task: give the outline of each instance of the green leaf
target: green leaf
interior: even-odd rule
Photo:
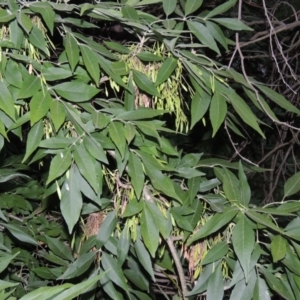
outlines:
[[[67,283],[68,284],[64,284],[53,287],[45,286],[46,287],[41,287],[27,294],[20,299],[21,300],[40,300],[42,296],[44,299],[46,294],[47,295],[47,299],[52,299],[50,298],[58,294],[61,294],[61,292],[68,288],[72,286],[71,284]]]
[[[107,271],[107,275],[109,279],[128,293],[128,286],[126,282],[126,279],[123,273],[122,269],[120,265],[118,265],[117,261],[105,252],[102,252],[102,256],[101,263],[105,271]]]
[[[88,270],[95,258],[95,252],[89,252],[79,256],[79,257],[74,263],[70,264],[68,268],[58,279],[58,280],[62,280],[74,278],[79,276]]]
[[[238,211],[235,207],[232,207],[224,209],[222,213],[218,213],[208,220],[201,229],[196,232],[193,236],[188,239],[187,244],[189,245],[195,241],[206,237],[215,232],[230,222],[236,215]]]
[[[1,80],[0,85],[0,109],[5,113],[13,120],[15,120],[15,111],[14,100],[10,92],[5,84]]]
[[[202,261],[201,264],[204,265],[214,262],[225,257],[225,256],[228,252],[229,248],[228,244],[225,242],[220,242],[216,244],[208,251],[208,252]]]
[[[97,87],[98,86],[100,81],[100,70],[99,65],[97,62],[97,57],[94,52],[88,46],[84,45],[80,45],[80,49],[82,54],[84,64],[89,74],[94,81]]]
[[[227,106],[226,102],[225,97],[220,94],[221,93],[216,92],[213,96],[211,101],[210,110],[210,118],[212,125],[213,129],[213,133],[212,136],[214,137],[224,120],[227,112]]]
[[[230,0],[226,2],[221,4],[222,5],[217,6],[210,12],[206,15],[206,18],[210,18],[217,15],[222,14],[227,11],[236,4],[236,0]]]
[[[296,275],[299,276],[300,276],[300,263],[298,255],[287,245],[286,252],[284,259],[282,261],[283,264]]]
[[[104,273],[102,273],[97,276],[91,277],[88,279],[78,284],[74,285],[68,289],[61,293],[55,293],[60,295],[50,299],[55,300],[70,300],[74,299],[78,296],[82,295],[85,292],[90,288],[96,284],[104,275]],[[45,297],[46,293],[45,293],[41,295],[41,297]],[[31,297],[30,300],[33,300]]]
[[[296,193],[300,190],[300,172],[297,172],[285,182],[284,187],[284,198],[285,198]]]
[[[22,230],[22,228],[23,227],[12,224],[0,223],[3,226],[17,239],[22,242],[34,245],[38,245],[38,244],[29,234]]]
[[[206,26],[198,22],[187,21],[189,22],[187,22],[189,30],[194,34],[203,45],[211,49],[220,55],[220,52],[216,43],[213,37],[208,30]]]
[[[241,201],[240,201],[243,206],[247,207],[251,199],[251,191],[247,178],[243,169],[243,167],[241,161],[239,161],[239,180],[240,178],[239,184],[239,188],[241,192],[240,194],[241,196]]]
[[[212,22],[208,21],[205,22],[205,23],[208,29],[208,30],[217,42],[218,41],[228,52],[228,45],[227,40],[221,28],[216,24]]]
[[[65,37],[64,40],[64,45],[66,50],[67,56],[72,72],[74,72],[75,68],[78,63],[79,59],[79,48],[76,40],[73,35],[68,32],[67,32]]]
[[[258,276],[257,281],[254,289],[253,296],[253,300],[271,300],[271,298],[270,294],[269,289],[264,279],[263,279],[259,277]]]
[[[224,290],[223,277],[221,268],[221,264],[219,263],[210,277],[208,281],[207,290],[207,295],[206,299],[209,300],[222,300],[224,295]]]
[[[172,223],[171,216],[169,211],[166,211],[164,214],[161,210],[157,205],[153,202],[146,201],[145,203],[151,212],[153,217],[156,221],[156,224],[159,231],[163,237],[165,239],[166,239],[170,236],[172,229]]]
[[[300,110],[297,108],[283,96],[277,93],[268,87],[261,85],[257,84],[259,85],[256,85],[267,97],[281,107],[285,109],[298,115],[300,115]]]
[[[243,23],[243,22],[237,19],[233,18],[219,18],[215,19],[210,19],[213,21],[218,23],[223,26],[236,31],[243,30],[247,30],[252,31],[254,30]]]
[[[71,250],[66,246],[63,242],[56,238],[52,238],[46,235],[45,234],[45,238],[47,242],[47,245],[52,252],[58,256],[63,259],[68,259],[66,260],[72,261],[74,260],[72,254]]]
[[[137,56],[140,60],[148,62],[152,62],[159,61],[163,60],[163,57],[157,55],[152,53],[152,52],[143,51],[139,53],[138,52]],[[146,74],[145,76],[147,77]]]
[[[47,113],[49,109],[52,102],[52,98],[47,90],[46,92],[45,92],[41,91],[37,93],[32,97],[32,98],[29,105],[30,107],[30,116],[31,126],[37,122],[44,117]]]
[[[176,1],[172,0],[164,0],[162,1],[163,7],[163,9],[167,17],[172,13],[173,13],[176,7],[177,3]]]
[[[46,184],[47,185],[55,179],[59,177],[65,173],[70,166],[72,161],[72,157],[71,152],[68,148],[68,150],[64,150],[59,153],[55,155],[51,162],[49,171],[49,175]]]
[[[156,138],[159,140],[159,136],[155,125],[154,125],[152,121],[135,121],[135,123],[140,130],[145,134]]]
[[[75,173],[79,171],[75,167],[69,168],[69,178],[66,179],[61,190],[61,197],[60,206],[61,212],[66,223],[70,234],[72,233],[74,227],[78,221],[81,213],[83,202],[79,184],[78,179]]]
[[[163,5],[163,9],[166,15],[167,16],[168,16],[173,13],[176,7],[177,3],[177,1],[171,0],[163,0],[162,3]]]
[[[132,184],[137,198],[140,198],[142,190],[144,185],[145,177],[142,164],[140,160],[136,154],[132,152],[129,153],[128,169],[128,173],[131,179]]]
[[[51,119],[54,125],[56,131],[58,131],[62,124],[64,123],[66,116],[64,105],[62,104],[60,100],[53,100],[50,106]]]
[[[276,225],[267,217],[261,214],[257,213],[253,210],[252,209],[248,209],[247,211],[246,209],[246,213],[251,219],[259,224],[261,224],[272,229],[277,232],[278,232],[282,234],[284,233],[282,229]]]
[[[53,88],[60,96],[72,102],[84,102],[90,100],[96,95],[99,93],[99,90],[83,82],[79,81],[68,81],[70,82],[66,82],[55,85]]]
[[[182,201],[175,191],[173,183],[171,179],[163,174],[161,171],[157,170],[154,166],[143,160],[143,161],[145,168],[146,173],[149,177],[154,188],[179,201],[180,202]]]
[[[133,121],[145,119],[150,119],[163,114],[167,112],[164,110],[155,110],[147,108],[140,108],[136,110],[128,111],[124,112],[118,115],[117,118],[126,121]]]
[[[273,258],[273,262],[275,263],[284,258],[286,254],[287,250],[287,240],[280,235],[277,235],[272,238],[271,247],[271,253]]]
[[[259,126],[258,127],[257,119],[245,101],[234,92],[230,90],[229,89],[229,94],[230,100],[235,110],[243,121],[250,126],[255,130],[263,137],[265,138],[265,137]]]
[[[106,115],[99,111],[97,111],[93,110],[92,115],[93,124],[94,124],[96,128],[103,129],[109,124],[110,120],[110,118]]]
[[[74,149],[74,158],[77,166],[80,172],[87,181],[89,183],[96,193],[98,193],[99,189],[99,182],[95,167],[95,162],[94,158],[90,155],[82,144],[75,146]]]
[[[68,78],[72,76],[72,72],[70,70],[63,68],[54,67],[50,67],[48,68],[43,68],[41,73],[43,77],[44,77],[46,81],[55,81]]]
[[[186,16],[194,12],[200,8],[203,2],[203,0],[187,0],[185,6],[185,16]],[[176,2],[175,0],[174,2]]]
[[[26,146],[26,152],[22,162],[25,162],[34,151],[35,151],[39,144],[43,136],[44,132],[44,126],[42,121],[41,120],[35,124],[34,125],[31,129],[28,134]]]
[[[33,25],[33,27],[29,35],[29,42],[34,46],[42,51],[48,56],[50,56],[50,55],[45,38],[44,34],[41,29],[40,30],[37,26]]]
[[[24,13],[21,11],[19,11],[18,15],[17,13],[17,18],[18,22],[23,28],[27,34],[29,34],[32,28],[33,24],[32,25],[32,20]]]
[[[134,81],[141,90],[153,96],[159,97],[160,95],[157,89],[151,80],[144,74],[138,71],[134,70],[133,71],[133,79]]]
[[[195,94],[193,98],[192,97],[191,110],[191,130],[197,122],[201,119],[202,119],[205,114],[207,111],[211,101],[211,96],[205,92],[203,90],[200,95],[197,91]]]
[[[130,53],[130,49],[126,47],[125,46],[118,43],[108,41],[104,41],[104,44],[109,48],[113,50],[124,54],[128,54]]]
[[[120,235],[117,247],[117,253],[118,263],[122,266],[124,263],[128,255],[128,252],[130,248],[131,244],[131,237],[130,235],[128,223],[126,223]]]
[[[159,86],[160,85],[168,79],[172,74],[176,68],[178,64],[178,60],[172,57],[170,57],[165,60],[165,61],[161,66],[158,72],[155,84],[155,86]],[[176,1],[171,0],[171,1],[176,3]]]
[[[20,252],[17,252],[13,255],[5,255],[1,256],[0,261],[0,273],[2,273],[8,266],[13,259],[20,254]]]
[[[121,122],[111,122],[109,126],[109,135],[115,145],[119,151],[121,155],[122,158],[124,158],[126,147],[126,141],[124,133],[124,128]]]
[[[76,138],[68,137],[57,137],[59,136],[55,137],[49,138],[40,142],[39,147],[43,148],[56,149],[63,149],[67,148],[72,144],[76,142],[77,140]]]
[[[85,147],[92,156],[99,161],[108,164],[108,160],[107,159],[106,154],[103,149],[101,145],[97,140],[90,137],[91,136],[86,136],[83,141],[83,143]]]
[[[151,212],[148,207],[148,206],[145,205],[140,219],[141,234],[144,242],[152,257],[154,258],[158,247],[159,239],[159,231],[157,227],[156,222]]]
[[[12,20],[16,17],[15,14],[16,13],[11,13],[11,12],[9,13],[5,10],[4,9],[0,11],[0,23],[6,23]]]
[[[285,299],[293,300],[295,299],[293,295],[289,292],[283,282],[280,280],[274,275],[269,271],[263,267],[260,267],[260,270],[262,270],[262,272],[270,288]]]
[[[245,275],[246,282],[248,282],[251,269],[250,264],[251,255],[255,245],[255,236],[254,232],[252,228],[249,224],[247,218],[242,214],[240,214],[239,220],[235,226],[233,230],[232,237],[232,241],[235,253],[237,256]]]
[[[134,138],[136,134],[136,131],[135,126],[130,123],[126,123],[124,127],[124,134],[128,144],[132,143],[131,142]]]
[[[42,17],[45,23],[50,31],[51,35],[53,35],[53,31],[54,25],[55,14],[51,6],[48,2],[35,2],[30,5],[29,8],[34,12],[41,14]]]
[[[139,16],[137,12],[133,7],[127,6],[123,6],[121,9],[123,16],[125,19],[134,21],[138,22],[139,20]]]
[[[137,255],[138,260],[140,263],[151,277],[153,281],[155,280],[151,258],[143,243],[140,239],[137,239],[137,240],[134,245],[135,250]]]
[[[38,76],[28,75],[27,75],[24,80],[20,90],[19,92],[18,99],[23,99],[31,97],[35,95],[41,88],[41,80]]]
[[[117,220],[115,212],[110,212],[105,218],[99,229],[97,236],[97,244],[96,244],[98,249],[102,247],[108,240],[116,228],[117,222],[119,220]]]

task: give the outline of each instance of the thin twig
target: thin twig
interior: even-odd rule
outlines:
[[[179,278],[181,286],[182,291],[182,295],[184,300],[188,300],[188,298],[186,296],[188,291],[185,277],[183,269],[181,264],[180,259],[177,252],[173,242],[172,237],[170,237],[166,239],[166,240],[175,263]]]

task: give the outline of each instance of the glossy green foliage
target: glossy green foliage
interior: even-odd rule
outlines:
[[[208,49],[218,55],[232,44],[227,35],[228,30],[252,30],[238,19],[222,17],[236,2],[231,0],[209,10],[201,8],[207,1],[135,0],[88,3],[78,5],[57,1],[22,2],[11,0],[0,4],[1,47],[0,64],[0,288],[0,299],[155,299],[155,293],[165,288],[157,279],[162,275],[173,288],[173,294],[185,298],[204,294],[210,300],[233,299],[269,299],[275,293],[286,299],[300,299],[300,264],[299,203],[292,201],[265,207],[256,207],[251,204],[252,196],[247,177],[254,170],[240,163],[209,157],[197,150],[189,152],[182,146],[185,134],[201,122],[210,126],[212,138],[226,125],[242,137],[249,129],[264,138],[263,125],[253,111],[253,91],[244,77],[231,69],[222,69],[201,50]],[[120,23],[131,36],[125,44],[117,40],[105,41],[94,36],[110,22]],[[299,115],[299,110],[286,99],[267,87],[253,83],[273,104]],[[299,172],[284,185],[284,197],[298,193]],[[245,99],[237,93],[237,86],[245,91]],[[263,100],[271,117],[276,115]],[[160,10],[159,18],[152,8]],[[286,224],[281,226],[280,217]],[[176,277],[183,272],[183,278]]]

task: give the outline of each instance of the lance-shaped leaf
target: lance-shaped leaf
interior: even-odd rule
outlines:
[[[151,258],[148,252],[143,243],[140,239],[137,239],[137,240],[134,246],[138,259],[141,264],[145,269],[151,277],[154,281],[155,280]]]
[[[15,111],[14,100],[10,92],[5,84],[1,80],[0,85],[0,109],[5,113],[12,119],[15,120]]]
[[[91,99],[97,94],[99,93],[99,90],[83,82],[79,81],[68,81],[70,82],[66,82],[55,85],[53,88],[60,96],[72,102],[83,102],[87,101]]]
[[[235,226],[233,230],[232,237],[232,241],[235,253],[236,253],[245,275],[246,282],[248,282],[249,277],[251,269],[250,268],[250,263],[251,255],[255,245],[255,235],[253,230],[249,224],[247,218],[242,214],[240,214],[239,220]]]
[[[284,187],[284,198],[294,194],[298,192],[300,189],[300,172],[297,172],[285,182]]]
[[[156,80],[155,85],[158,86],[164,82],[169,78],[176,68],[178,63],[177,59],[176,59],[172,57],[168,57],[164,63],[163,63],[158,72]]]
[[[207,300],[222,300],[224,295],[224,288],[223,277],[221,267],[221,263],[219,263],[210,277],[208,281],[207,290]]]
[[[191,128],[193,128],[196,123],[203,118],[209,107],[211,100],[211,96],[204,91],[201,91],[201,93],[196,92],[193,98],[192,97],[191,112]]]
[[[74,158],[77,166],[80,172],[87,181],[89,183],[96,193],[99,191],[99,182],[97,174],[95,168],[95,160],[88,152],[82,144],[75,147],[74,148]]]
[[[66,114],[64,106],[59,100],[53,100],[50,106],[51,119],[54,125],[56,131],[58,131],[60,127],[64,122],[66,117]]]
[[[144,74],[140,72],[135,70],[134,72],[133,70],[133,79],[137,86],[143,91],[153,96],[159,97],[160,95],[157,89],[149,77],[148,77]]]
[[[158,247],[159,239],[159,231],[157,227],[156,222],[151,212],[148,207],[148,206],[145,205],[140,219],[141,225],[140,224],[141,230],[141,234],[144,242],[152,257],[154,258],[155,256],[156,251]]]
[[[82,54],[84,64],[89,74],[94,81],[97,87],[99,85],[100,75],[100,70],[96,55],[88,46],[84,45],[80,45],[80,49]]]
[[[173,13],[176,7],[177,3],[177,1],[171,0],[164,0],[162,1],[163,7],[163,9],[166,15],[167,16],[168,16],[172,13]]]
[[[42,138],[44,133],[44,128],[43,123],[41,120],[33,126],[29,132],[28,135],[26,146],[26,150],[24,158],[22,162],[25,162],[28,158],[37,148]]]
[[[218,213],[208,220],[200,230],[195,233],[192,237],[188,239],[187,244],[189,245],[195,241],[206,237],[215,232],[230,222],[236,215],[238,211],[235,207],[232,207],[224,209],[222,213]]]
[[[67,32],[65,37],[64,40],[64,44],[66,51],[67,56],[72,72],[74,72],[76,66],[79,60],[79,48],[76,40],[73,35],[68,32]]]
[[[145,177],[142,164],[140,160],[136,154],[132,152],[129,153],[128,169],[128,173],[131,179],[132,184],[136,195],[138,199],[139,198],[141,194],[143,188]]]
[[[71,164],[72,158],[72,156],[70,150],[62,150],[61,152],[55,155],[51,162],[49,171],[49,175],[47,180],[46,185],[50,183],[50,182],[64,174],[67,171]]]
[[[77,277],[84,273],[84,272],[88,270],[94,260],[95,256],[95,252],[89,252],[79,256],[81,257],[79,257],[74,263],[70,264],[70,265],[63,275],[58,278],[60,280],[69,279]]]
[[[120,153],[123,159],[124,157],[124,156],[126,148],[126,141],[124,133],[124,128],[121,122],[111,122],[109,126],[109,135],[111,139]]]
[[[66,179],[64,183],[61,191],[61,195],[60,208],[64,219],[68,227],[69,233],[71,234],[75,225],[78,221],[80,216],[83,203],[82,197],[78,180],[75,172],[79,171],[74,167],[69,169],[69,178]]]
[[[108,240],[115,229],[117,224],[117,220],[115,212],[110,212],[105,218],[99,229],[97,236],[97,248],[101,248]]]
[[[212,136],[214,137],[224,120],[227,113],[227,106],[226,101],[224,96],[217,92],[213,95],[210,106],[210,118],[213,129],[213,133]]]
[[[194,34],[203,45],[211,49],[220,55],[220,52],[218,47],[213,37],[209,31],[206,26],[198,22],[193,22],[189,21],[187,22],[189,30]]]
[[[108,254],[104,252],[103,251],[102,256],[101,263],[105,271],[107,271],[107,275],[112,282],[113,282],[120,287],[126,292],[128,293],[128,286],[126,282],[126,279],[123,272],[121,267],[113,257],[112,257]]]
[[[225,242],[220,242],[212,247],[204,258],[202,262],[200,263],[203,265],[211,263],[223,258],[227,253],[229,249],[229,247],[227,243]]]
[[[203,2],[203,0],[187,0],[185,6],[185,14],[186,16],[194,12],[201,7],[201,6]],[[175,0],[174,2],[176,2]]]
[[[41,88],[41,80],[38,76],[28,75],[27,75],[24,80],[20,90],[19,93],[18,97],[19,99],[28,98],[34,96]]]
[[[44,91],[40,91],[33,96],[30,102],[30,117],[31,125],[35,124],[37,122],[46,115],[49,109],[52,102],[52,98],[50,95],[48,91],[42,92]]]
[[[243,167],[241,161],[239,163],[239,187],[240,191],[241,199],[240,201],[243,206],[247,207],[251,199],[251,190],[245,173],[243,169]]]
[[[286,254],[287,250],[287,240],[280,235],[277,235],[272,238],[271,247],[271,252],[273,259],[273,261],[274,263],[284,258]]]
[[[29,7],[32,11],[37,13],[41,14],[42,17],[44,21],[51,33],[52,36],[53,34],[54,22],[55,14],[53,9],[49,3],[47,2],[33,2]]]

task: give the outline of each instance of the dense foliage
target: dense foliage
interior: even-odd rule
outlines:
[[[271,167],[266,164],[273,150],[264,160],[264,169],[257,162],[255,155],[242,156],[235,140],[241,143],[250,139],[270,145],[276,135],[274,128],[288,129],[297,137],[298,125],[285,121],[284,116],[300,116],[300,111],[288,97],[247,75],[242,54],[238,31],[248,36],[253,29],[241,21],[242,0],[237,7],[235,0],[210,5],[211,1],[189,0],[140,0],[102,1],[91,3],[7,0],[0,3],[1,46],[0,67],[0,220],[0,299],[146,299],[195,299],[200,296],[209,300],[228,299],[244,299],[266,300],[277,294],[288,300],[300,299],[300,203],[290,197],[299,191],[300,173],[289,174],[277,193],[267,205],[261,205],[264,199],[255,176],[268,176]],[[228,64],[222,58],[230,51],[240,54],[240,66],[235,66],[235,55]],[[256,187],[252,193],[249,181]]]

